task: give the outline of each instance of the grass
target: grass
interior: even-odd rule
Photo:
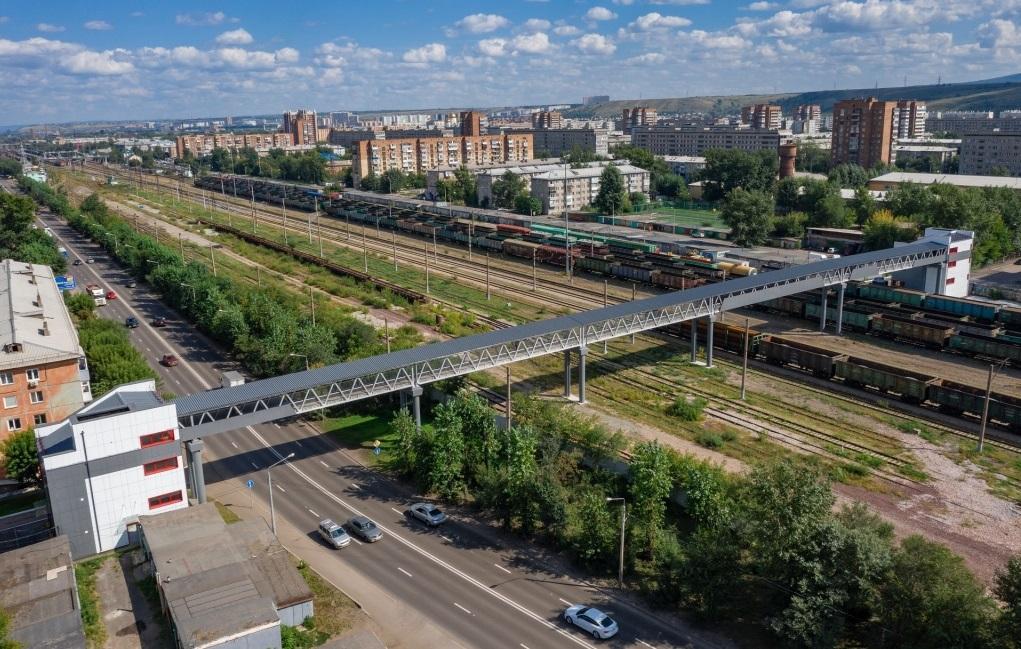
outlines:
[[[239,522],[241,519],[236,513],[227,506],[215,499],[213,502],[217,510],[226,524],[230,525]]]
[[[329,416],[324,420],[316,424],[318,428],[338,441],[345,444],[371,450],[376,440],[380,442],[381,454],[371,456],[372,463],[385,466],[390,456],[390,450],[396,446],[396,437],[390,427],[390,418],[397,409],[381,405],[378,411],[368,410],[348,413],[338,416]],[[424,430],[431,430],[432,426],[430,414],[423,403],[422,421]]]
[[[75,565],[75,577],[77,585],[80,604],[80,612],[89,649],[99,649],[104,646],[106,639],[106,631],[101,614],[96,584],[96,574],[105,562],[115,555],[109,553],[95,558],[80,562]]]
[[[0,516],[3,516],[32,509],[37,504],[45,500],[44,496],[41,492],[33,491],[32,492],[21,494],[7,498],[0,499]]]
[[[361,614],[357,604],[342,592],[337,589],[303,561],[292,555],[292,560],[312,592],[315,615],[313,630],[324,636],[323,641],[346,632],[353,626],[354,618]]]

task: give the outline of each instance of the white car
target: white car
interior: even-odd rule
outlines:
[[[410,511],[413,517],[429,526],[434,527],[444,523],[447,519],[447,515],[435,506],[429,503],[417,503],[411,506]]]
[[[614,620],[598,609],[579,605],[571,605],[564,611],[564,619],[570,625],[576,626],[592,635],[596,639],[609,639],[618,633],[619,629],[617,624]]]
[[[351,538],[343,528],[330,519],[325,519],[319,523],[318,529],[319,533],[330,546],[336,549],[345,547],[351,543]]]

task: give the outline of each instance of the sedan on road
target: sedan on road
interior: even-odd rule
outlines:
[[[179,365],[179,360],[175,355],[171,354],[165,354],[161,359],[160,363],[167,367],[173,367]]]
[[[167,323],[166,319],[162,317],[157,317],[152,320],[152,327],[165,327]]]
[[[132,316],[128,316],[125,321],[125,326],[129,328],[137,328],[140,324],[137,318]]]
[[[89,264],[93,264],[95,261],[95,259],[91,256],[86,259],[86,263]]]
[[[579,605],[572,605],[565,610],[564,619],[570,625],[576,626],[592,635],[596,639],[608,639],[619,633],[618,625],[614,620],[598,609]]]
[[[349,520],[347,525],[352,533],[367,542],[372,543],[382,539],[382,533],[373,521],[363,516],[355,516]]]
[[[417,503],[411,506],[410,510],[412,517],[432,527],[438,526],[446,521],[448,517],[439,508],[429,503]]]
[[[113,290],[109,290],[106,294],[106,299],[109,300],[113,300],[117,299],[117,295]]]
[[[81,259],[75,259],[73,263],[74,266],[78,266],[83,264],[81,263],[83,263]]]
[[[130,280],[126,283],[126,287],[131,289],[136,288],[137,284],[138,283],[134,280]]]

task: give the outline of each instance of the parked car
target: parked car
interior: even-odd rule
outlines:
[[[92,257],[90,256],[86,259],[86,263],[89,264],[93,264],[95,261],[96,260]]]
[[[349,520],[347,525],[352,533],[367,542],[372,543],[382,539],[382,533],[373,521],[363,516],[355,516]]]
[[[80,258],[76,258],[73,263],[74,266],[78,266],[83,264],[82,260]]]
[[[108,292],[107,290],[106,296],[105,296],[107,300],[113,300],[117,299],[117,295],[116,294],[113,290],[109,290]]]
[[[618,633],[619,629],[617,624],[614,620],[598,609],[579,605],[571,605],[564,611],[564,619],[570,625],[575,626],[586,631],[596,639],[609,639]]]
[[[416,503],[410,507],[411,515],[416,519],[432,527],[438,526],[447,520],[447,515],[434,505],[430,503]]]
[[[125,321],[125,326],[129,328],[137,328],[140,324],[137,318],[132,316],[128,316]]]
[[[161,359],[160,363],[167,367],[173,367],[179,365],[179,360],[175,355],[171,354],[165,354]]]
[[[167,323],[166,319],[162,317],[157,317],[152,320],[152,326],[157,327],[165,327]]]
[[[336,549],[345,547],[351,543],[351,538],[342,527],[330,519],[325,519],[319,522],[318,529],[319,533],[327,543]]]
[[[130,280],[126,283],[126,287],[132,289],[136,287],[138,283],[134,280]]]

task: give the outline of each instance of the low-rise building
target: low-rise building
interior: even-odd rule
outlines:
[[[600,187],[600,179],[605,166],[594,166],[582,168],[559,168],[531,177],[531,195],[542,203],[544,213],[552,213],[580,209],[592,203],[598,194]],[[629,193],[639,192],[648,194],[650,186],[650,175],[648,171],[628,164],[616,166],[624,179]]]
[[[962,136],[959,171],[963,174],[983,175],[999,170],[1013,176],[1021,176],[1021,132],[1013,133],[998,133],[966,134]]]
[[[5,639],[13,641],[26,648],[63,649],[80,649],[86,645],[74,566],[67,537],[62,535],[0,554],[0,609],[11,616]]]
[[[952,158],[957,155],[958,149],[957,147],[934,144],[897,144],[894,148],[896,159],[899,162],[910,160],[927,159],[932,160],[935,165],[940,168]]]
[[[158,586],[163,611],[169,618],[177,646],[187,649],[222,647],[247,647],[262,649],[279,649],[282,644],[280,626],[297,626],[314,613],[312,592],[292,563],[290,554],[283,548],[262,519],[246,520],[227,526],[212,502],[157,515],[139,517],[140,541]]]
[[[874,178],[869,181],[868,186],[869,190],[889,191],[903,184],[909,183],[921,185],[946,184],[964,188],[1005,187],[1021,193],[1021,178],[1009,177],[956,174],[898,172],[891,172]]]
[[[748,151],[770,150],[777,151],[781,141],[780,131],[725,126],[701,127],[682,126],[680,127],[646,127],[633,129],[631,133],[631,144],[662,156],[701,156],[709,149],[738,149]]]
[[[542,128],[536,130],[526,131],[532,135],[534,152],[541,152],[553,156],[561,156],[570,152],[576,148],[589,153],[604,156],[608,154],[608,131],[604,129],[586,128]]]
[[[59,421],[78,410],[92,398],[87,364],[76,331],[50,267],[8,260],[0,260],[0,441],[15,432]]]
[[[672,173],[688,178],[699,173],[704,169],[706,161],[704,156],[667,155],[662,157]]]

